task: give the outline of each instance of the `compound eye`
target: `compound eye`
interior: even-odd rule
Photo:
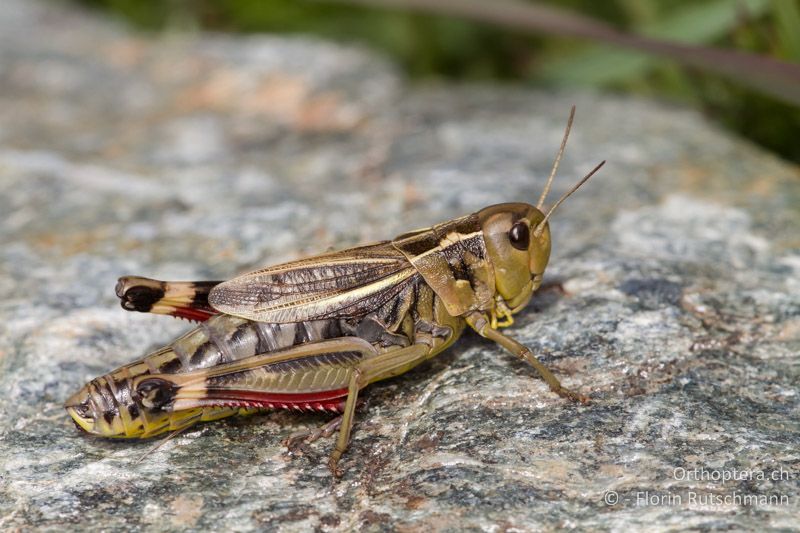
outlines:
[[[514,224],[509,231],[509,239],[512,246],[519,250],[527,250],[530,243],[530,230],[526,221],[522,220]]]

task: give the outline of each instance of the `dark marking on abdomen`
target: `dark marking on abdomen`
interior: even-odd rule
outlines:
[[[209,340],[201,345],[197,349],[190,357],[190,363],[193,368],[205,368],[216,365],[221,363],[222,355],[220,348],[213,341]]]

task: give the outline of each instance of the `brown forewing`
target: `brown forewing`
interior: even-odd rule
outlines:
[[[395,249],[389,241],[382,242],[286,263],[240,276],[216,286],[209,295],[209,302],[213,308],[221,312],[257,321],[281,323],[322,319],[334,316],[342,318],[362,316],[380,307],[413,282],[417,271],[401,252]]]

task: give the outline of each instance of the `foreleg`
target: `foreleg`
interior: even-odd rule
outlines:
[[[476,313],[467,318],[467,323],[482,336],[496,342],[517,357],[527,362],[534,367],[553,392],[565,398],[587,405],[591,402],[588,397],[569,390],[562,386],[558,379],[551,373],[549,369],[537,359],[530,349],[512,338],[507,336],[495,329],[491,328],[488,318],[481,314]]]

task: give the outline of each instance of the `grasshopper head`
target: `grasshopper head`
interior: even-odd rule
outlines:
[[[573,105],[562,142],[545,187],[536,206],[524,203],[509,203],[490,206],[478,212],[481,227],[488,254],[495,271],[495,288],[498,294],[513,313],[519,311],[529,300],[533,292],[541,285],[543,274],[549,259],[551,248],[549,219],[558,206],[602,167],[605,161],[598,165],[566,193],[544,215],[542,207],[550,189],[564,151],[574,117],[575,108]]]
[[[480,223],[489,258],[495,270],[495,288],[499,296],[503,299],[513,314],[526,304],[535,290],[539,288],[551,252],[551,238],[549,226],[549,220],[555,209],[603,166],[604,160],[560,198],[545,214],[541,208],[555,172],[555,165],[545,190],[536,207],[525,203],[509,203],[496,205],[485,208],[477,213]]]
[[[490,206],[478,212],[484,240],[490,260],[495,270],[495,289],[514,313],[527,303],[531,295],[541,284],[542,278],[549,259],[551,246],[549,225],[541,211],[532,205],[521,203],[509,203]]]

